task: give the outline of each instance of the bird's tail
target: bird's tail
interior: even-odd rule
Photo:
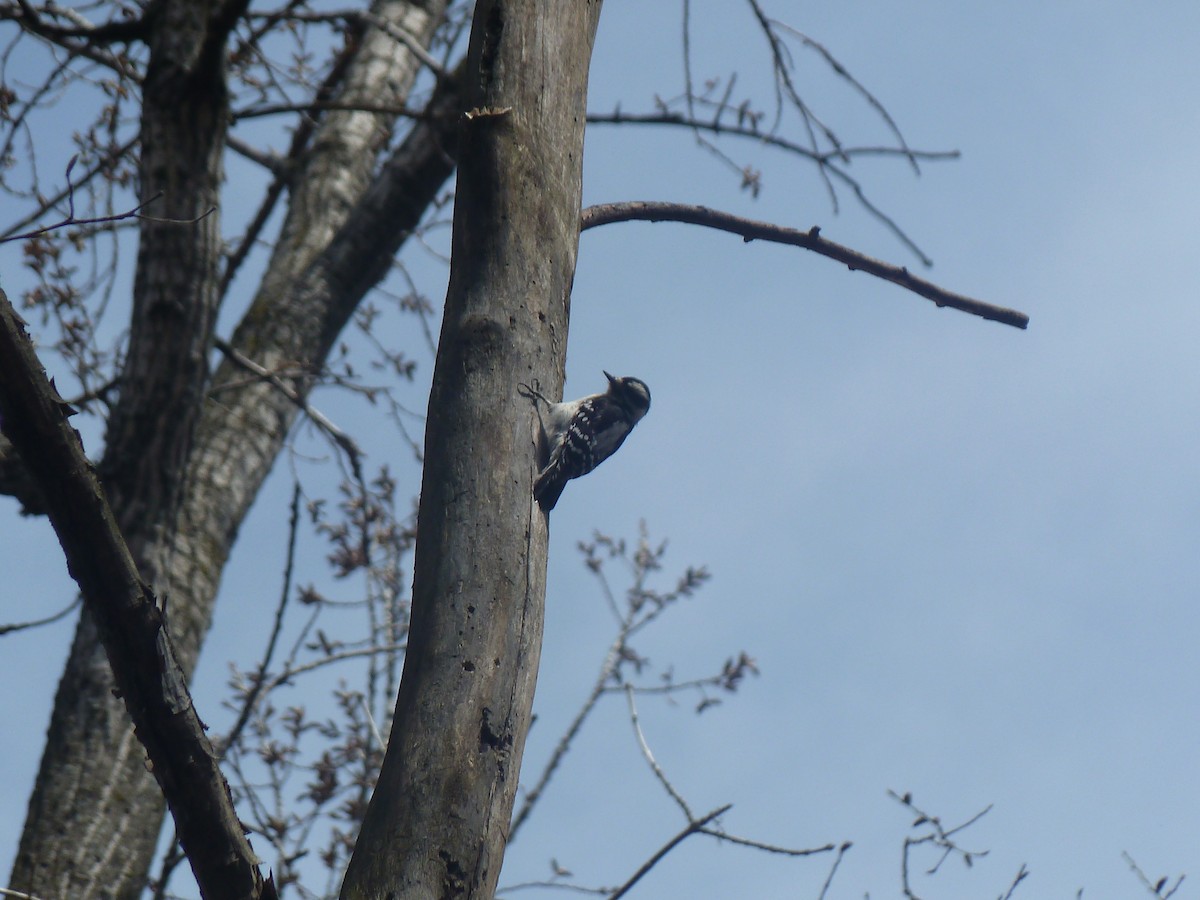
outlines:
[[[555,507],[565,487],[567,479],[562,478],[555,470],[547,470],[540,474],[534,485],[534,496],[544,512],[549,512]]]

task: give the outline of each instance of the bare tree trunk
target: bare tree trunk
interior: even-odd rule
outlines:
[[[533,410],[517,395],[517,383],[536,377],[551,391],[561,388],[571,291],[578,241],[587,76],[600,3],[491,0],[477,4],[467,61],[468,113],[463,129],[453,240],[453,263],[430,401],[416,552],[412,622],[401,687],[385,763],[342,888],[344,898],[492,897],[499,877],[536,682],[544,609],[547,521],[531,496],[536,471]]]
[[[226,363],[209,383],[206,364],[219,279],[218,222],[211,216],[192,227],[144,224],[129,356],[102,470],[108,492],[144,578],[166,599],[179,664],[190,677],[209,626],[220,575],[242,522],[281,447],[297,412],[294,403],[264,383],[219,392],[220,403],[202,403],[209,387],[244,381],[244,372]],[[335,113],[323,123],[293,191],[293,212],[262,287],[234,340],[235,349],[264,366],[300,364],[316,373],[361,297],[386,273],[391,260],[455,165],[451,111],[460,107],[455,79],[447,79],[430,103],[431,118],[415,127],[373,182],[371,175],[395,118],[356,112]],[[12,887],[44,898],[137,897],[143,890],[165,807],[120,700],[113,697],[111,673],[90,617],[83,615],[62,680],[11,881]],[[142,181],[148,195],[163,187],[169,207],[156,215],[191,220],[217,204],[228,109],[223,85],[188,73],[187,65],[223,67],[225,34],[194,31],[215,21],[218,8],[233,19],[235,7],[179,3],[177,23],[168,15],[158,20],[155,36],[168,50],[159,76],[147,71]],[[347,74],[343,99],[403,102],[417,71],[410,51],[371,28]],[[446,3],[420,4],[382,0],[371,9],[427,43]],[[303,394],[312,384],[307,378],[295,386]],[[157,95],[152,75],[165,83]]]

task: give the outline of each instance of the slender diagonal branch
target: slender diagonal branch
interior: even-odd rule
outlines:
[[[147,29],[147,17],[143,16],[136,19],[114,19],[97,25],[79,20],[74,27],[64,27],[49,21],[27,0],[17,0],[16,5],[20,15],[15,16],[27,30],[42,37],[60,42],[70,38],[83,38],[90,43],[102,45],[113,42],[130,42],[144,39]],[[67,16],[72,11],[48,5],[44,8],[48,14]],[[3,12],[17,12],[10,7]]]
[[[79,602],[78,597],[68,605],[50,615],[36,620],[0,625],[0,636],[15,632],[36,628],[53,623],[63,618],[78,606]]]
[[[301,494],[300,482],[296,482],[293,487],[293,495],[290,508],[289,534],[282,590],[276,608],[274,621],[265,651],[257,669],[250,681],[250,687],[243,701],[242,709],[236,722],[222,741],[223,754],[238,741],[242,732],[249,720],[267,679],[268,672],[283,625],[284,617],[290,597],[298,532]]]
[[[24,240],[67,227],[114,223],[132,219],[138,219],[167,224],[187,225],[196,223],[213,213],[216,208],[212,207],[196,217],[184,219],[151,216],[141,213],[142,209],[162,197],[161,190],[145,201],[124,212],[103,216],[83,218],[76,218],[74,214],[73,199],[71,199],[71,212],[61,221],[27,232],[0,238],[0,243]]]
[[[21,320],[6,297],[0,291],[0,423],[45,495],[49,516],[67,557],[68,567],[97,623],[118,686],[161,788],[173,812],[181,839],[204,897],[275,898],[274,885],[259,874],[257,860],[243,832],[215,754],[194,707],[167,632],[165,614],[139,572],[96,475],[83,452],[80,440],[67,418],[71,411],[47,378]]]
[[[699,819],[691,822],[658,850],[619,888],[610,895],[608,900],[616,900],[624,895],[665,856],[686,838],[701,831],[705,826],[731,808],[733,804],[726,804],[705,815]]]
[[[948,307],[1020,329],[1027,328],[1029,317],[1020,311],[998,306],[948,291],[926,280],[911,274],[908,269],[881,261],[821,237],[819,227],[814,227],[806,231],[745,218],[703,206],[651,201],[629,201],[596,205],[586,208],[582,214],[581,230],[623,221],[672,221],[712,228],[740,235],[746,242],[761,240],[805,248],[844,264],[851,270],[860,270],[895,284],[932,301],[939,307]]]
[[[20,220],[10,225],[0,233],[0,239],[7,240],[18,239],[11,237],[17,232],[35,223],[48,211],[70,197],[76,189],[84,186],[107,169],[114,167],[120,159],[133,148],[138,139],[134,137],[110,150],[92,164],[78,180],[73,182],[68,178],[67,183],[54,194],[44,199],[37,208]]]
[[[514,817],[510,826],[509,837],[510,842],[531,813],[590,714],[605,692],[605,686],[611,678],[621,659],[620,652],[628,635],[623,629],[611,646],[589,695],[559,741],[535,784],[525,792],[520,808]]]
[[[231,362],[265,380],[290,400],[303,412],[345,452],[357,479],[361,482],[362,477],[361,462],[363,453],[351,436],[332,422],[329,418],[312,406],[305,397],[289,386],[277,375],[242,354],[222,338],[214,338],[214,346]]]

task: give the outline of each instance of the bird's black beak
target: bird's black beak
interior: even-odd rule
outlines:
[[[616,378],[606,371],[602,370],[608,381],[611,383],[615,382],[618,379]]]

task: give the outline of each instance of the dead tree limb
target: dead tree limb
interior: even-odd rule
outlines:
[[[623,221],[678,222],[712,228],[739,235],[747,242],[759,240],[801,247],[845,264],[851,271],[860,270],[900,286],[932,301],[938,306],[952,308],[1020,329],[1027,328],[1029,316],[1019,311],[998,306],[948,291],[926,280],[911,274],[906,267],[892,265],[821,237],[819,228],[815,226],[805,231],[750,219],[702,206],[652,201],[630,201],[590,206],[582,212],[581,230]]]

